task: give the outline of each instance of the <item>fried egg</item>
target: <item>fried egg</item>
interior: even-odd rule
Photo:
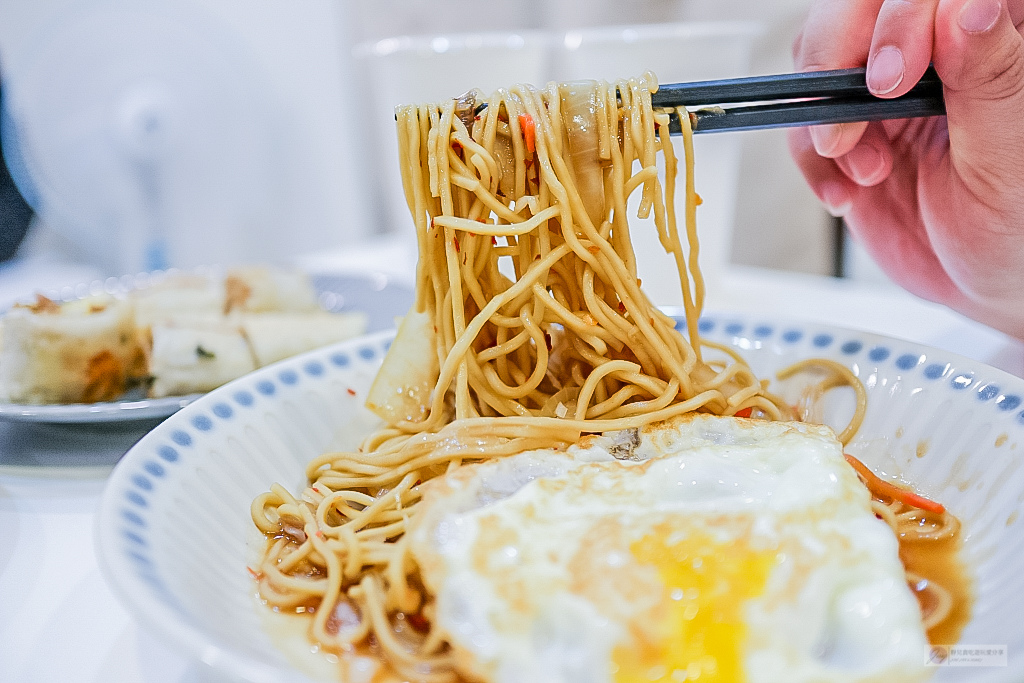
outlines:
[[[497,682],[770,681],[911,681],[924,679],[927,642],[916,600],[908,589],[894,534],[871,513],[869,494],[844,460],[841,445],[827,427],[698,415],[647,428],[591,437],[565,451],[540,450],[460,468],[424,486],[424,499],[410,531],[410,547],[427,589],[436,597],[434,621],[451,643],[460,671],[468,677]]]

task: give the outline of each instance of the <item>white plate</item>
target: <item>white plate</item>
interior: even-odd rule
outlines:
[[[117,401],[86,404],[34,405],[0,403],[0,419],[12,421],[53,423],[93,423],[122,422],[162,418],[171,415],[204,394],[158,398],[156,399],[146,397],[142,390],[130,392]]]
[[[0,420],[48,423],[87,423],[92,424],[160,419],[169,416],[204,394],[199,393],[183,396],[148,398],[143,389],[134,389],[115,401],[86,404],[65,404],[33,405],[0,403]],[[395,316],[405,315],[413,300],[413,290],[406,285],[380,275],[314,275],[312,279],[322,307],[331,312],[365,312],[368,317],[368,333],[393,327]],[[129,277],[85,284],[59,292],[47,292],[55,300],[68,300],[102,292],[122,293],[135,287],[136,279]],[[143,273],[139,278],[152,279],[152,275]]]
[[[388,332],[321,349],[258,371],[198,399],[154,429],[122,458],[104,491],[97,523],[100,562],[110,585],[137,618],[169,642],[237,681],[307,681],[269,637],[245,566],[255,560],[258,538],[249,516],[249,502],[276,481],[294,490],[302,486],[306,462],[326,449],[356,442],[370,427],[361,401],[392,337]],[[925,494],[946,504],[964,523],[964,557],[975,577],[976,602],[960,643],[1007,647],[1009,667],[937,668],[935,681],[1018,681],[1024,679],[1024,630],[1019,625],[1024,609],[1024,519],[1017,519],[1024,493],[1024,380],[962,357],[907,342],[820,325],[724,314],[707,316],[700,324],[706,337],[738,347],[763,377],[803,357],[826,357],[844,362],[863,380],[869,393],[868,415],[851,451],[878,471],[904,478]],[[827,418],[841,422],[850,402],[841,396],[829,403]]]

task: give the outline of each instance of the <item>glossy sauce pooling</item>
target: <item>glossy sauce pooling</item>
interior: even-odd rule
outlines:
[[[957,643],[963,630],[970,618],[973,599],[973,585],[960,554],[962,543],[962,527],[958,526],[957,530],[947,538],[935,539],[911,539],[908,534],[899,534],[899,554],[907,573],[918,575],[941,586],[951,593],[953,601],[952,610],[946,618],[928,630],[927,635],[930,643],[934,645],[951,645]],[[928,603],[930,597],[927,592],[915,591],[924,612],[932,607]],[[928,522],[922,519],[921,526]]]

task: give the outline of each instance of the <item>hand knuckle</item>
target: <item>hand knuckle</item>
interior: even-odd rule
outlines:
[[[1002,100],[1016,98],[1024,94],[1024,42],[1003,43],[993,48],[991,52],[983,56],[979,61],[983,66],[975,72],[966,77],[957,89],[974,91],[980,96],[990,100]]]
[[[1019,96],[1024,90],[1024,46],[1018,45],[1013,51],[1006,55],[993,59],[993,64],[1003,64],[993,70],[989,83],[991,87],[993,97],[1000,99],[1013,98]]]

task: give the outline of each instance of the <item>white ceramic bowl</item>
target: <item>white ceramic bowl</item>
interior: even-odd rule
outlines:
[[[245,567],[254,560],[259,537],[249,518],[249,502],[276,481],[294,490],[302,487],[305,462],[328,448],[355,443],[373,424],[361,402],[392,337],[386,332],[332,346],[265,368],[214,391],[176,413],[140,441],[115,468],[101,501],[97,533],[101,566],[112,588],[139,620],[187,654],[200,659],[229,679],[259,682],[309,680],[292,665],[265,630],[265,614],[254,598],[255,586]],[[740,348],[761,377],[804,357],[828,357],[849,365],[864,381],[869,393],[869,413],[851,452],[880,472],[897,475],[948,506],[965,524],[964,557],[975,578],[976,599],[961,644],[1006,647],[1009,666],[967,668],[937,667],[935,681],[1024,681],[1024,535],[1018,513],[1024,497],[1024,380],[952,354],[893,339],[820,325],[722,314],[708,316],[700,323],[706,337]],[[850,405],[841,395],[827,409],[838,422]]]

